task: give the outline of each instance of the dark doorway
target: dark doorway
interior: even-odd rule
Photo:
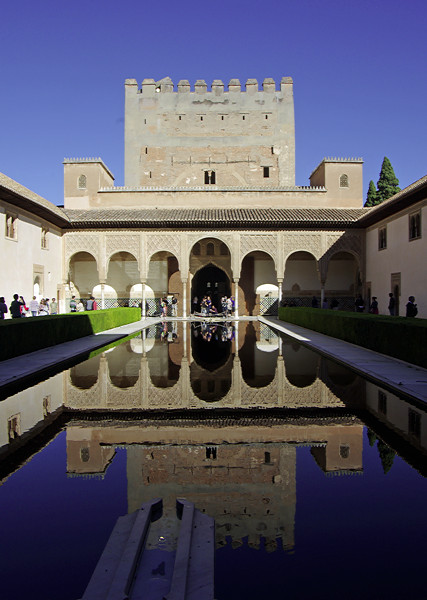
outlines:
[[[200,311],[200,302],[205,295],[210,295],[213,305],[217,308],[218,312],[222,311],[220,299],[224,296],[230,297],[231,293],[230,280],[223,270],[211,264],[210,264],[198,271],[192,281],[191,294],[193,310]],[[193,301],[196,296],[199,302],[195,305]]]

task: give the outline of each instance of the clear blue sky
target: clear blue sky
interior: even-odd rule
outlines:
[[[123,185],[124,79],[171,77],[175,84],[181,79],[205,79],[209,87],[215,77],[227,83],[232,78],[239,78],[243,85],[247,78],[273,77],[278,83],[283,75],[294,77],[296,132],[296,184],[307,185],[310,173],[324,156],[363,156],[365,197],[370,178],[377,182],[383,157],[388,156],[403,188],[427,173],[427,3],[423,0],[222,0],[209,3],[192,0],[154,2],[145,0],[74,0],[68,3],[57,0],[25,0],[2,3],[0,118],[1,130],[0,171],[58,205],[63,203],[63,157],[101,157],[116,177],[116,185]]]

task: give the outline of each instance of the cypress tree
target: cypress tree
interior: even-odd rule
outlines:
[[[400,191],[399,182],[395,174],[392,166],[388,158],[384,157],[380,173],[380,176],[377,184],[379,203],[389,198],[395,194]]]
[[[376,205],[380,203],[381,200],[379,199],[377,189],[372,179],[369,184],[369,187],[365,204],[364,206],[367,207],[371,207]]]

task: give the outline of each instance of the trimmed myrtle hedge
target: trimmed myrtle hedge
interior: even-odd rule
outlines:
[[[370,314],[308,308],[279,307],[279,319],[291,323],[346,341],[407,362],[427,368],[427,319],[421,319]]]
[[[115,308],[102,310],[46,316],[30,317],[19,319],[8,319],[0,321],[0,360],[4,360],[86,336],[140,320],[141,316],[141,308]]]

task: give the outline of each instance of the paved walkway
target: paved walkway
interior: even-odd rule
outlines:
[[[394,390],[399,394],[405,394],[427,403],[427,369],[409,364],[403,361],[364,348],[296,325],[281,321],[276,317],[259,317],[260,321],[296,339],[306,346],[318,351],[322,354],[350,367],[365,376]]]

